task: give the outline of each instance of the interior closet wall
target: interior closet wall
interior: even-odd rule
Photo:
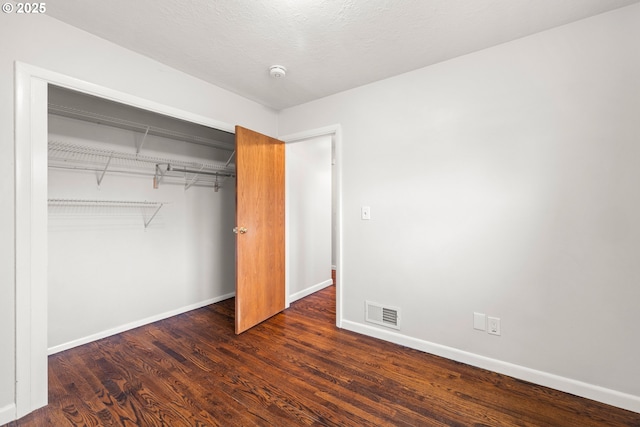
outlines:
[[[48,346],[51,353],[232,296],[235,280],[235,241],[233,232],[235,205],[235,181],[229,177],[217,193],[211,185],[185,187],[193,175],[189,175],[186,180],[175,179],[161,182],[157,189],[153,189],[153,176],[106,172],[101,185],[97,185],[98,172],[49,168],[49,198],[118,201],[152,201],[165,203],[145,229],[145,224],[153,214],[156,208],[95,206],[49,206],[49,315]],[[135,153],[135,143],[141,140],[141,133],[49,114],[49,141],[71,143]],[[145,140],[143,151],[145,155],[200,161],[214,160],[221,157],[221,150],[150,135]]]

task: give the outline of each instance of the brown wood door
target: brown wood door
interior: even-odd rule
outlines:
[[[236,284],[235,311],[235,333],[239,334],[285,309],[285,185],[284,142],[238,126],[236,130]]]

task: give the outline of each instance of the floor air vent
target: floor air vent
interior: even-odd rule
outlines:
[[[399,322],[399,309],[394,307],[386,307],[379,304],[368,301],[366,301],[365,320],[372,323],[397,329],[400,329]]]

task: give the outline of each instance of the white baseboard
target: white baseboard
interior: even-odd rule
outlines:
[[[235,296],[235,292],[206,300],[187,306],[135,321],[103,331],[65,343],[48,348],[48,355],[50,355],[104,338],[161,320],[184,313],[215,303],[222,301]]]
[[[15,420],[16,420],[16,407],[14,403],[13,403],[11,404],[10,404],[0,408],[0,425],[3,425]]]
[[[332,285],[333,283],[332,279],[329,279],[322,282],[312,286],[306,289],[289,296],[289,304],[294,302],[305,297]]]
[[[393,331],[389,331],[343,319],[342,328],[355,332],[401,345],[470,365],[502,374],[533,383],[635,412],[640,413],[640,396],[632,395],[575,380],[513,364],[430,342],[406,336]]]

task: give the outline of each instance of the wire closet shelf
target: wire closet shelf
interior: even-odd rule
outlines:
[[[193,185],[213,185],[217,190],[226,178],[235,177],[235,165],[229,162],[199,162],[153,156],[114,150],[58,141],[49,141],[48,148],[49,167],[54,168],[94,171],[99,173],[98,180],[98,185],[100,185],[106,173],[122,173],[139,174],[153,176],[157,186],[165,178],[182,180],[187,188]]]
[[[65,117],[108,126],[142,133],[146,136],[148,134],[206,146],[222,150],[231,151],[235,150],[233,143],[228,142],[168,129],[152,125],[140,123],[125,119],[106,115],[58,104],[48,103],[48,110],[49,114]]]
[[[48,204],[50,213],[63,213],[67,215],[95,215],[94,209],[99,209],[100,214],[110,216],[128,214],[142,213],[144,228],[148,228],[151,223],[157,215],[162,207],[168,204],[167,202],[147,201],[111,200],[93,200],[81,199],[59,198],[48,198]]]

